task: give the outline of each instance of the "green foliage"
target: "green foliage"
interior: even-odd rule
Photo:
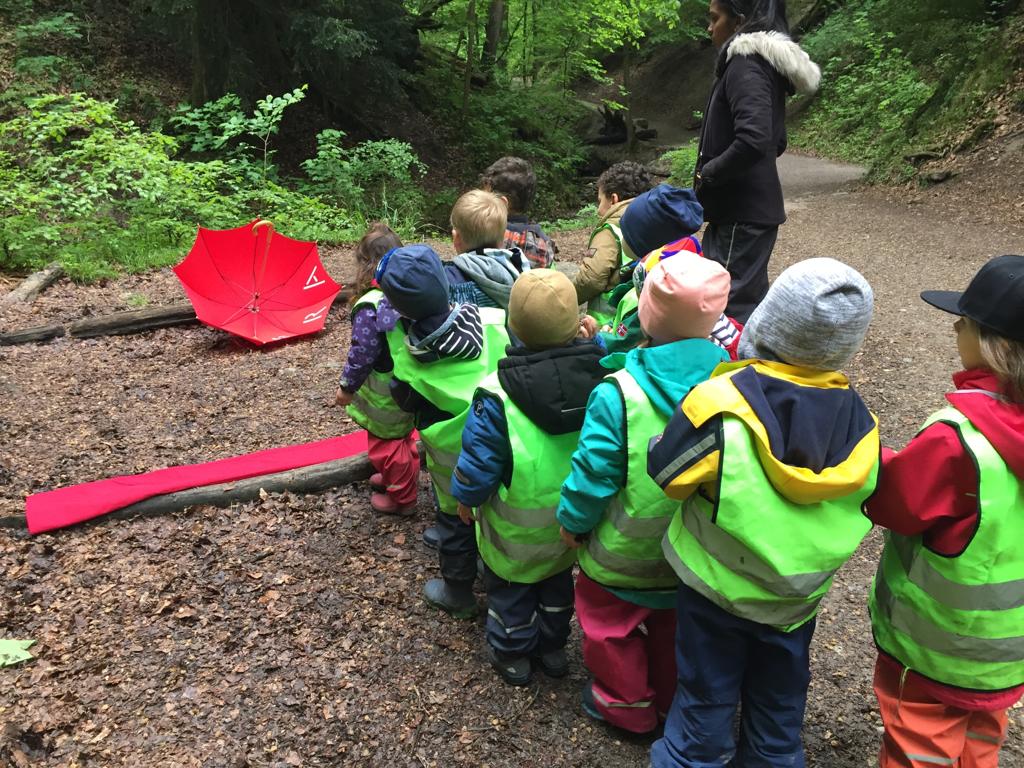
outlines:
[[[1008,75],[1007,54],[992,43],[998,30],[987,4],[979,0],[922,0],[914,4],[889,0],[850,0],[801,42],[823,69],[822,88],[793,134],[794,144],[869,165],[877,177],[905,177],[914,170],[901,159],[910,147],[947,143],[948,137],[978,119],[981,103]]]
[[[301,163],[310,180],[304,187],[309,193],[352,210],[358,210],[368,219],[387,220],[395,231],[410,236],[420,224],[424,202],[423,195],[417,183],[425,174],[427,170],[408,144],[394,139],[364,142],[348,149],[343,146],[344,132],[328,128],[317,135],[317,155]]]
[[[366,221],[360,210],[346,211],[327,199],[296,191],[261,177],[256,183],[247,171],[252,161],[234,158],[198,160],[177,159],[178,139],[155,132],[146,132],[117,114],[116,104],[73,94],[50,94],[30,100],[25,111],[0,125],[0,268],[15,270],[35,269],[57,257],[73,277],[88,280],[172,263],[180,259],[199,225],[215,228],[235,227],[257,216],[273,219],[279,230],[300,238],[334,242],[360,236]],[[264,130],[280,117],[268,109]]]
[[[270,149],[270,138],[278,133],[285,109],[303,99],[308,86],[304,85],[280,96],[269,95],[257,101],[252,114],[247,116],[241,107],[241,100],[236,94],[227,94],[219,99],[195,108],[181,104],[171,122],[181,133],[193,152],[217,151],[227,149],[227,156],[240,163],[248,175],[264,180],[276,178],[276,168],[272,162],[274,150]]]
[[[541,223],[542,227],[547,231],[592,230],[600,223],[600,217],[598,213],[596,204],[592,203],[581,207],[575,215],[567,218],[559,218]]]
[[[697,138],[692,138],[688,144],[665,153],[663,158],[668,161],[670,170],[669,183],[682,187],[692,187],[698,154],[698,146],[699,142]]]

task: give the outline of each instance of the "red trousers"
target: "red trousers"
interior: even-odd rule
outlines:
[[[999,750],[1005,736],[1008,717],[1006,709],[995,711],[972,711],[950,706],[938,701],[914,683],[913,677],[908,676],[903,679],[895,667],[876,663],[874,684],[884,728],[880,759],[880,768],[931,768],[935,766],[950,766],[954,768],[997,768]]]
[[[575,599],[576,611],[584,636],[583,645],[584,662],[594,677],[592,689],[599,713],[612,725],[636,733],[646,733],[654,730],[669,710],[676,688],[675,640],[676,614],[674,609],[652,609],[622,600],[581,572],[576,583]]]
[[[403,438],[380,438],[368,433],[368,456],[375,470],[382,474],[387,493],[396,504],[405,505],[414,503],[417,498],[420,463],[415,436],[411,433]]]

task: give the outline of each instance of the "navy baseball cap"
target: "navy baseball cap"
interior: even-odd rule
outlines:
[[[920,294],[923,301],[939,309],[953,314],[967,317],[1002,336],[1017,341],[1024,342],[1024,255],[1004,255],[992,259],[981,268],[964,291],[925,291]]]

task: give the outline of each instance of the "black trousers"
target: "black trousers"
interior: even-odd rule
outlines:
[[[473,524],[465,525],[457,515],[448,515],[438,510],[436,514],[436,524],[439,530],[440,538],[438,550],[441,574],[446,581],[464,585],[473,583],[477,575],[477,549],[475,528]]]
[[[726,314],[742,323],[746,323],[753,310],[764,297],[769,288],[768,265],[778,235],[778,227],[741,223],[717,224],[709,223],[703,236],[702,245],[704,256],[720,263],[730,272],[732,282]]]
[[[488,615],[486,623],[486,641],[503,656],[525,656],[534,653],[544,653],[564,648],[569,637],[574,606],[574,581],[571,567],[537,583],[525,584],[506,581],[486,566],[483,579],[488,601]]]

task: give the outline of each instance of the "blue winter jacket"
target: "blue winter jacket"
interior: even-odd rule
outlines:
[[[572,458],[570,475],[563,486],[557,516],[560,523],[567,531],[580,535],[589,533],[600,521],[610,500],[617,495],[625,483],[627,464],[625,437],[625,413],[619,388],[610,380],[596,386],[590,397],[578,447]],[[718,364],[730,360],[725,351],[707,339],[686,339],[667,344],[608,355],[602,361],[603,366],[613,371],[625,368],[634,378],[659,412],[669,419],[691,388],[708,378]],[[670,608],[674,606],[675,596],[666,592],[607,588],[615,595],[630,602],[652,608]]]
[[[479,507],[496,493],[500,484],[510,486],[512,470],[512,452],[504,409],[497,399],[476,395],[462,432],[462,451],[452,476],[451,491],[455,499],[468,506]],[[601,369],[597,362],[606,351],[602,341],[594,340],[575,340],[570,346],[574,348],[596,346],[592,372],[576,371],[577,377],[563,382],[577,388],[578,405],[572,418],[577,420],[571,431],[579,430],[582,407],[589,391],[600,382],[602,375]],[[552,381],[550,389],[535,392],[536,399],[545,399],[550,396],[560,399],[559,389]],[[526,351],[519,347],[520,353]]]

